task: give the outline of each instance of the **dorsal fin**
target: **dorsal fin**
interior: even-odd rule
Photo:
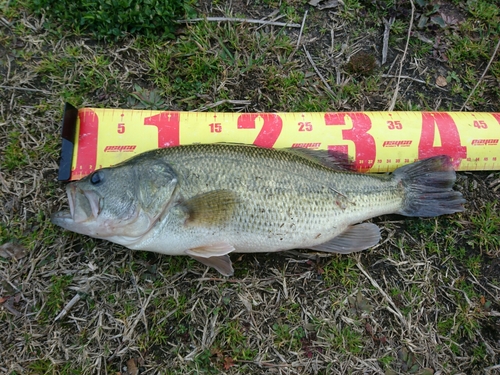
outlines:
[[[338,171],[355,171],[354,165],[349,159],[348,155],[344,153],[339,152],[330,150],[320,150],[304,148],[287,148],[283,149],[279,149],[282,151],[292,153],[299,156],[319,164]]]

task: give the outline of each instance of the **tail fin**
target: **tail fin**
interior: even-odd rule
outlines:
[[[399,213],[406,216],[412,216],[431,217],[463,211],[464,209],[462,205],[466,202],[461,193],[452,189],[456,179],[456,175],[449,157],[443,155],[422,160],[412,164],[406,165],[395,170],[393,174],[393,178],[400,181],[405,188],[406,193],[403,203],[403,207]]]

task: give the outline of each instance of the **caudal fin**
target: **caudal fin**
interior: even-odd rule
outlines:
[[[403,166],[394,171],[393,178],[400,181],[405,188],[406,193],[403,203],[403,207],[399,213],[406,216],[410,216],[431,217],[463,211],[463,204],[466,202],[461,193],[452,189],[456,179],[456,175],[449,157],[443,155],[422,160],[415,163]]]

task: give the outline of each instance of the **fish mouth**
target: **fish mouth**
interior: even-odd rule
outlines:
[[[69,206],[69,210],[63,210],[52,215],[52,222],[58,225],[65,227],[64,223],[68,224],[70,222],[74,224],[81,223],[97,219],[101,211],[101,206],[102,200],[99,195],[92,191],[84,190],[78,187],[74,184],[68,184],[66,191]]]

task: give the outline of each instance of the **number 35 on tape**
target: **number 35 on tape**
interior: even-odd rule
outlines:
[[[500,170],[500,113],[422,112],[337,112],[315,113],[218,113],[84,108],[79,110],[67,104],[65,108],[62,133],[63,140],[59,180],[73,180],[81,178],[96,169],[113,165],[145,151],[158,148],[197,143],[210,143],[223,142],[253,144],[262,147],[286,148],[295,147],[329,150],[348,154],[360,172],[389,172],[402,165],[432,156],[445,154],[451,157],[457,170]]]

